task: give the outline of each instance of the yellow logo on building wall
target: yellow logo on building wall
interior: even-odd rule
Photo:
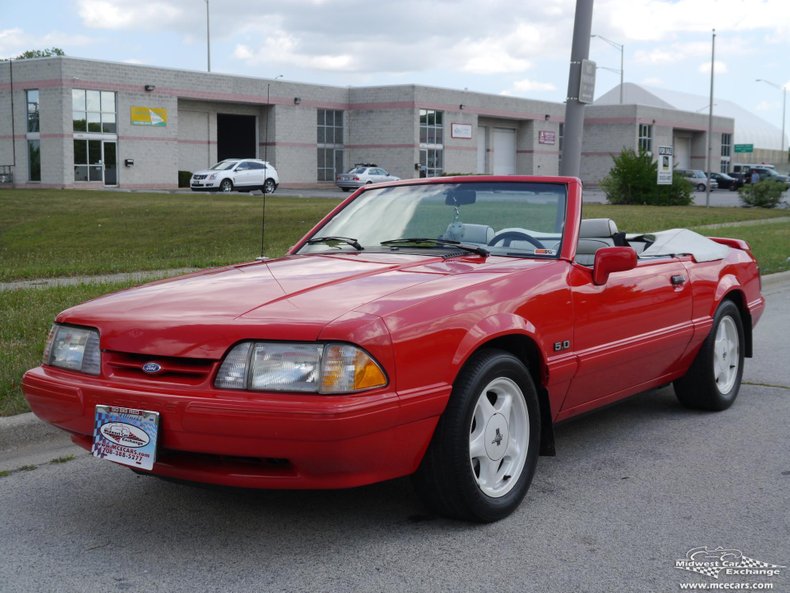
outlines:
[[[131,125],[154,126],[163,127],[167,125],[167,109],[163,108],[148,107],[142,106],[131,106]]]

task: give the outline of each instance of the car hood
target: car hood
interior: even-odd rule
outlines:
[[[220,358],[230,344],[243,339],[263,339],[316,340],[327,325],[350,314],[377,318],[426,298],[466,286],[487,282],[512,270],[514,265],[525,266],[525,261],[506,258],[483,258],[475,256],[446,260],[432,256],[381,253],[377,254],[305,255],[239,265],[156,282],[103,297],[64,311],[57,317],[59,322],[96,327],[100,330],[103,349],[161,355]],[[548,263],[536,261],[532,265],[539,266]]]
[[[215,173],[232,172],[231,170],[222,170],[211,169],[207,169],[203,170],[193,171],[192,176],[197,175],[207,175]]]

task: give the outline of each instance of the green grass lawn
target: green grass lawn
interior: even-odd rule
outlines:
[[[261,197],[245,195],[184,195],[56,190],[0,190],[0,282],[11,280],[220,265],[254,259],[260,252]],[[0,416],[28,411],[19,387],[22,372],[39,363],[48,328],[57,313],[72,305],[124,287],[130,283],[23,289],[0,292]],[[710,229],[703,225],[762,220],[788,215],[787,211],[733,208],[667,207],[584,205],[584,217],[611,217],[625,232],[645,232],[677,227],[693,228],[709,236],[727,236],[748,240],[765,274],[790,269],[790,222]],[[334,199],[310,199],[280,196],[267,198],[265,255],[281,255],[339,201]]]
[[[1,190],[0,199],[0,281],[193,267],[207,267],[252,260],[260,253],[262,196],[243,194],[162,194],[66,190]],[[759,209],[585,205],[584,217],[609,217],[616,221],[621,230],[638,232],[785,216],[788,212]],[[281,195],[268,197],[266,207],[265,255],[280,256],[322,216],[338,203],[337,199],[313,198],[291,198]],[[788,255],[789,238],[782,244],[765,242],[764,247]],[[740,238],[742,229],[725,229],[728,234]],[[754,246],[758,260],[764,259],[763,247]],[[787,235],[790,224],[776,227]]]
[[[65,190],[2,190],[0,198],[0,281],[191,267],[207,267],[251,260],[261,254],[262,196],[246,194],[159,194]],[[290,198],[270,195],[266,200],[265,255],[281,255],[340,200],[332,199]]]
[[[27,369],[40,364],[44,345],[49,329],[56,315],[62,310],[103,294],[121,289],[131,285],[127,284],[99,284],[45,288],[24,289],[0,292],[0,416],[11,415],[29,411],[21,392],[20,383],[22,375]]]

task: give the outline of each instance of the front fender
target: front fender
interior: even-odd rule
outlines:
[[[453,365],[460,368],[472,354],[484,344],[503,336],[518,335],[529,338],[536,343],[540,343],[537,328],[529,321],[515,314],[500,313],[482,319],[468,330],[466,334],[459,343],[453,357]]]

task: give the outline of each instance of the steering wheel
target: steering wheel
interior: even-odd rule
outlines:
[[[509,231],[504,231],[497,234],[488,242],[488,246],[495,246],[496,244],[501,242],[504,247],[510,247],[512,240],[525,240],[539,249],[543,249],[545,247],[542,243],[525,232],[520,231],[508,230]]]

